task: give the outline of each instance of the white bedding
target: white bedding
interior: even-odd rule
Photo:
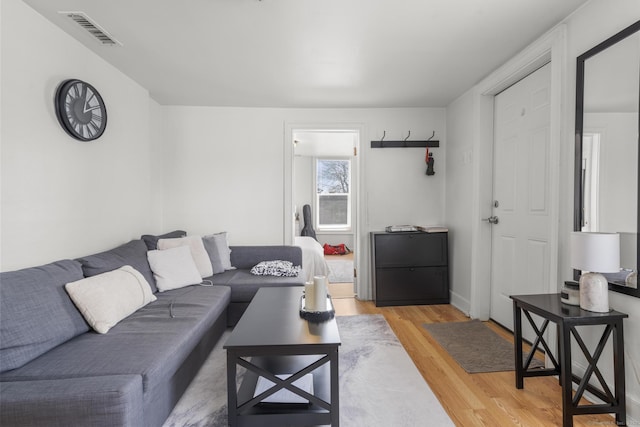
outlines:
[[[329,276],[329,268],[324,258],[324,248],[314,239],[307,236],[296,236],[294,244],[302,248],[302,252],[303,268],[306,275],[306,281],[312,281],[314,276],[318,275]]]

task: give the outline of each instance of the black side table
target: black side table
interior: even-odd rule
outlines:
[[[623,321],[628,315],[614,310],[607,313],[597,313],[584,310],[577,306],[566,305],[561,302],[560,294],[512,295],[514,315],[515,356],[516,374],[516,388],[520,389],[524,388],[524,377],[558,375],[562,386],[563,406],[563,427],[573,427],[573,415],[588,414],[615,413],[617,425],[626,425],[625,382]],[[612,334],[614,375],[615,386],[612,393],[597,366],[598,361],[608,340]],[[576,327],[581,325],[606,325],[605,329],[593,354],[589,352]],[[571,341],[572,334],[589,364],[583,377],[572,374]],[[523,361],[522,313],[524,313],[537,336],[527,360]],[[529,370],[530,363],[539,344],[543,346],[554,368]],[[554,356],[543,336],[550,321],[556,323],[558,332],[558,360]],[[604,404],[578,405],[586,389],[604,402]],[[529,313],[533,313],[545,319],[540,327],[537,326]],[[595,373],[601,388],[589,384],[589,380]],[[572,388],[572,382],[579,384],[574,395]]]

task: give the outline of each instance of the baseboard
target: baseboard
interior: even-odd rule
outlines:
[[[466,315],[469,316],[470,310],[470,302],[464,298],[452,291],[450,291],[450,304],[455,307],[461,311]]]

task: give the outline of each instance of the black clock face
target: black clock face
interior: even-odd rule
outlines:
[[[106,107],[102,98],[95,88],[89,84],[80,80],[74,79],[62,81],[58,88],[55,97],[55,104],[56,114],[59,121],[64,130],[71,136],[82,141],[91,141],[100,137],[103,133],[106,127],[107,115]]]

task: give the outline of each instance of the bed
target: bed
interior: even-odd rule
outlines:
[[[306,275],[306,281],[312,281],[314,276],[319,275],[328,276],[330,271],[324,257],[324,250],[321,244],[311,237],[305,236],[296,236],[295,238],[294,245],[301,247],[302,251],[303,268]]]

